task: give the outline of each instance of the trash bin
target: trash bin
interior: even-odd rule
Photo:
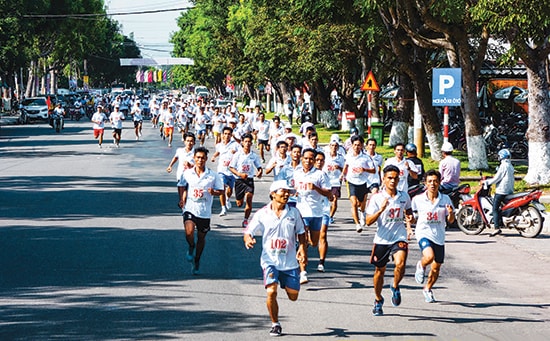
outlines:
[[[384,127],[383,123],[375,122],[376,123],[371,123],[371,137],[375,139],[378,147],[383,145],[384,135]]]

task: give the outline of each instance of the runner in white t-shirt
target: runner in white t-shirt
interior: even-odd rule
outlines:
[[[94,138],[97,139],[99,138],[98,142],[99,148],[103,148],[102,147],[104,132],[104,122],[108,120],[106,116],[103,112],[103,106],[101,105],[97,105],[97,110],[92,117],[91,120],[94,124],[93,126]]]
[[[218,162],[217,171],[224,183],[225,190],[220,197],[221,211],[220,216],[224,216],[231,207],[230,200],[235,182],[235,178],[229,169],[230,164],[234,154],[240,149],[240,145],[232,139],[233,130],[229,127],[224,127],[221,136],[221,142],[215,145],[216,150],[211,161],[215,162],[218,157]]]
[[[294,180],[294,188],[296,189],[298,201],[296,206],[300,212],[303,218],[309,242],[316,245],[318,242],[322,226],[323,208],[323,198],[327,197],[331,198],[332,196],[330,184],[325,173],[315,167],[315,159],[317,152],[309,148],[302,151],[301,163],[302,167],[296,169],[293,174]],[[300,274],[300,284],[308,283],[306,264],[300,264],[301,273]]]
[[[252,140],[253,138],[251,134],[245,134],[242,138],[242,149],[236,152],[233,157],[229,166],[230,171],[233,173],[236,179],[235,184],[236,203],[239,208],[245,203],[244,216],[242,224],[243,228],[247,227],[249,218],[252,210],[252,202],[254,194],[254,177],[261,178],[263,171],[260,159],[257,154],[252,151]]]
[[[418,177],[418,173],[420,172],[415,164],[410,160],[405,159],[404,156],[405,147],[403,143],[399,143],[394,146],[395,157],[389,158],[385,162],[384,166],[393,165],[397,166],[400,170],[399,179],[399,183],[397,189],[400,191],[408,192],[408,177],[410,176],[415,179]]]
[[[401,302],[401,295],[399,284],[405,273],[406,261],[408,250],[408,244],[413,232],[411,225],[413,221],[410,198],[406,192],[397,191],[400,170],[394,164],[384,167],[383,174],[383,189],[371,197],[367,207],[366,224],[370,226],[376,221],[377,229],[374,239],[374,244],[370,261],[375,267],[373,279],[375,296],[373,315],[378,316],[383,315],[383,307],[384,300],[381,294],[384,282],[384,275],[388,261],[392,256],[395,263],[393,283],[390,287],[392,294],[392,306],[399,306]]]
[[[426,191],[423,193],[414,197],[411,205],[417,219],[415,233],[422,255],[416,266],[415,279],[419,284],[423,284],[425,279],[425,270],[427,266],[431,264],[431,268],[429,273],[427,282],[423,289],[425,301],[429,303],[436,302],[431,289],[439,277],[440,269],[444,261],[445,251],[445,230],[448,218],[449,223],[453,223],[455,219],[452,203],[448,196],[439,192],[441,178],[441,174],[435,170],[430,170],[425,174]]]
[[[124,114],[120,111],[120,107],[117,103],[114,107],[114,111],[110,114],[109,119],[111,123],[113,130],[113,142],[116,147],[119,147],[120,145],[123,123],[124,118],[125,120]]]
[[[269,174],[273,171],[274,182],[276,180],[286,179],[285,168],[289,166],[292,158],[288,154],[288,144],[284,141],[278,141],[275,147],[276,152],[271,158],[268,162],[266,166],[266,174]]]
[[[204,248],[206,235],[210,229],[210,220],[213,197],[223,193],[223,183],[218,174],[205,166],[208,159],[208,149],[201,147],[195,149],[194,154],[194,167],[187,170],[182,174],[180,181],[184,186],[180,198],[179,206],[183,209],[183,221],[186,234],[186,238],[189,248],[187,256],[187,260],[193,263],[192,273],[195,275],[199,274],[200,258]],[[195,244],[194,231],[197,230],[197,240]],[[196,251],[193,258],[193,250]]]
[[[270,335],[275,336],[280,336],[282,331],[278,316],[279,309],[277,302],[277,283],[286,291],[288,297],[292,302],[297,300],[300,288],[298,268],[298,262],[307,264],[307,241],[303,222],[299,211],[295,208],[287,205],[288,200],[292,189],[285,180],[279,180],[272,183],[270,187],[270,194],[271,202],[257,211],[244,232],[244,244],[247,249],[253,248],[256,243],[255,234],[262,234],[262,243],[261,266],[263,270],[264,278],[263,284],[267,291],[267,307],[272,323]],[[297,240],[299,243],[298,252],[296,248]]]
[[[255,139],[258,143],[258,147],[261,159],[265,163],[264,149],[270,152],[269,138],[270,126],[270,122],[265,120],[265,113],[259,113],[257,121],[253,122],[253,132]]]
[[[175,163],[178,162],[176,174],[178,192],[180,196],[184,185],[180,182],[181,176],[185,170],[192,168],[194,164],[194,155],[195,137],[193,133],[188,132],[184,136],[184,147],[178,148],[175,154],[166,170],[168,173],[172,173],[172,168]]]
[[[368,189],[367,183],[369,173],[375,173],[375,169],[371,159],[363,152],[364,144],[363,136],[355,135],[351,139],[351,146],[345,158],[346,160],[342,174],[342,180],[347,180],[348,184],[349,198],[351,205],[351,211],[353,219],[356,225],[356,232],[361,233],[365,225],[364,215]]]

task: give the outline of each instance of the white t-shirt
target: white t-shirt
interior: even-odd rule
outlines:
[[[187,164],[188,163],[189,163],[194,166],[194,149],[188,152],[185,147],[182,147],[177,149],[174,156],[178,159],[178,164],[176,174],[176,178],[179,180],[184,171],[188,169]],[[178,186],[184,186],[182,185],[181,185],[178,181]]]
[[[445,241],[445,236],[446,218],[448,214],[446,205],[453,205],[450,199],[446,194],[439,193],[437,198],[433,204],[428,198],[427,191],[414,197],[411,204],[413,212],[417,212],[417,219],[415,233],[416,238],[418,241],[424,237],[438,245],[444,245]]]
[[[294,170],[294,186],[297,192],[297,207],[303,217],[321,217],[323,213],[323,202],[322,200],[324,196],[315,190],[307,190],[308,183],[312,183],[316,186],[325,189],[330,190],[331,187],[328,178],[325,173],[315,168],[310,169],[307,173],[302,167]]]
[[[410,169],[416,173],[420,172],[417,167],[411,160],[403,159],[399,162],[396,157],[392,157],[387,159],[384,167],[390,165],[394,165],[398,167],[400,171],[399,176],[399,182],[397,186],[398,191],[408,191],[408,181],[409,171],[406,166],[407,163]]]
[[[95,112],[91,119],[92,122],[94,122],[93,129],[104,129],[104,123],[107,119],[106,115],[102,112]],[[101,123],[97,124],[99,123],[95,123],[99,121]]]
[[[303,221],[299,211],[295,208],[287,205],[279,218],[271,209],[271,204],[268,204],[256,212],[244,232],[253,236],[257,233],[262,233],[262,252],[260,260],[263,269],[269,266],[274,266],[278,271],[283,271],[295,269],[299,267],[296,257],[296,247],[297,235],[305,233]]]
[[[411,202],[407,193],[398,191],[394,197],[391,197],[384,189],[371,197],[368,203],[366,210],[367,215],[371,215],[378,211],[387,197],[388,199],[388,205],[381,215],[377,218],[377,231],[374,238],[374,243],[377,244],[390,245],[400,241],[407,241],[407,234],[404,217],[405,217],[405,211],[411,208]]]
[[[372,159],[363,153],[359,153],[357,156],[353,155],[353,150],[346,155],[345,159],[348,166],[346,177],[348,182],[354,185],[362,185],[368,182],[368,172],[364,171],[364,168],[368,168],[370,169],[374,168],[372,161]]]
[[[255,152],[251,151],[247,154],[241,149],[235,153],[230,163],[230,167],[234,168],[240,173],[246,173],[248,176],[248,178],[253,178],[255,175],[255,169],[260,169],[262,164],[259,156]],[[235,178],[239,178],[238,176],[234,175]]]
[[[166,111],[162,113],[161,116],[160,120],[164,123],[164,128],[173,128],[175,125],[176,118],[173,112],[167,111]]]
[[[239,149],[239,145],[235,140],[231,140],[226,144],[222,142],[216,144],[215,149],[219,154],[218,159],[217,172],[222,173],[229,176],[233,175],[229,170],[229,166],[234,155]]]
[[[111,113],[109,118],[111,122],[112,126],[112,128],[117,129],[122,129],[123,125],[122,124],[123,118],[124,120],[124,114],[120,111],[118,112],[115,111]]]
[[[376,153],[373,157],[367,153],[365,154],[369,157],[370,157],[374,165],[375,171],[375,173],[368,173],[368,179],[367,183],[369,187],[373,184],[377,184],[379,185],[381,184],[380,173],[380,169],[378,169],[382,166],[383,162],[383,158],[380,154]]]
[[[324,167],[323,170],[326,173],[330,183],[331,187],[341,187],[340,177],[345,163],[345,160],[343,156],[337,153],[335,157],[330,156],[330,154],[326,154]]]
[[[216,190],[223,190],[224,188],[223,182],[218,174],[206,167],[205,170],[199,177],[195,170],[195,167],[187,170],[183,173],[180,181],[184,187],[187,187],[187,197],[183,212],[187,211],[200,218],[210,219],[213,200],[213,196],[208,191],[209,187]]]
[[[269,140],[269,135],[270,125],[269,121],[264,120],[263,122],[262,122],[258,120],[253,125],[254,131],[257,131],[257,139],[260,140],[265,140],[265,141]]]
[[[266,166],[266,169],[271,168],[274,164],[275,166],[273,169],[274,177],[274,181],[277,180],[286,180],[286,175],[284,171],[283,173],[284,168],[289,166],[291,161],[291,157],[287,155],[285,159],[281,158],[279,154],[276,155],[272,157],[271,157]]]
[[[133,121],[142,121],[143,119],[142,115],[142,111],[141,107],[137,106],[134,106],[132,110],[133,117]]]

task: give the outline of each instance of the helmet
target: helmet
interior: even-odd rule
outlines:
[[[453,145],[449,142],[444,142],[441,148],[442,153],[443,152],[451,153],[454,149]]]
[[[417,148],[415,144],[410,143],[406,145],[405,148],[406,151],[412,153],[417,153]]]
[[[510,159],[511,157],[511,155],[508,149],[501,149],[498,153],[498,160],[500,161],[504,159]]]
[[[358,129],[355,127],[354,127],[350,129],[350,135],[353,135],[358,134]]]

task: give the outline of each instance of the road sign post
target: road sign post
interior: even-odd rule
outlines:
[[[462,102],[461,91],[461,68],[434,68],[433,71],[432,90],[433,88],[432,97],[432,106],[444,106],[444,142],[448,142],[448,140],[449,106],[460,106]]]
[[[372,111],[371,107],[372,95],[372,91],[380,92],[380,88],[371,69],[368,74],[361,88],[362,91],[370,91],[367,95],[367,102],[368,100],[367,106],[368,110],[367,111],[367,132],[369,139],[371,136],[371,131]]]

